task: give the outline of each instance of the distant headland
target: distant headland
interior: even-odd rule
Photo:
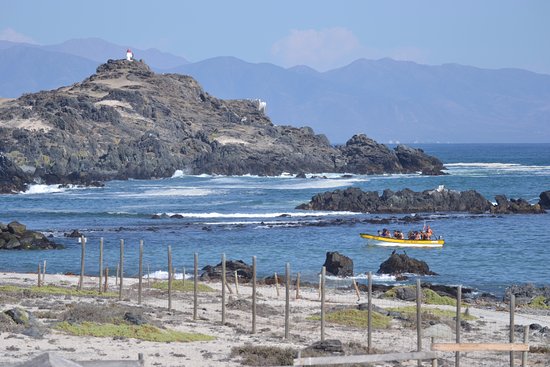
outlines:
[[[97,72],[81,82],[54,90],[23,95],[17,99],[0,101],[0,193],[22,192],[29,183],[100,185],[102,181],[117,179],[145,179],[171,177],[177,169],[189,174],[241,175],[246,174],[274,176],[287,172],[293,174],[332,172],[359,174],[404,173],[420,172],[430,175],[442,174],[443,164],[439,159],[426,154],[421,150],[401,145],[391,149],[361,134],[354,136],[341,146],[333,146],[324,135],[315,134],[311,128],[274,125],[265,113],[265,104],[258,100],[222,100],[209,95],[192,77],[176,74],[155,74],[144,62],[133,60],[110,60],[97,68]]]

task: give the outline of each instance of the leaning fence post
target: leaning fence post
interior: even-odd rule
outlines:
[[[120,256],[119,277],[120,275],[119,284],[119,300],[122,300],[123,283],[124,275],[124,241],[122,238],[120,241]]]
[[[194,252],[194,273],[193,298],[193,320],[197,320],[198,302],[198,253]]]
[[[172,252],[170,244],[168,247],[168,310],[170,311],[172,308],[172,301],[171,297],[172,287]]]
[[[78,290],[81,290],[83,287],[83,281],[85,265],[85,248],[86,240],[84,236],[81,236],[80,240],[81,244],[81,268],[79,281]]]
[[[515,339],[514,333],[515,325],[515,295],[511,294],[510,297],[510,343],[514,343]],[[514,367],[514,352],[510,350],[510,367]]]
[[[356,281],[354,280],[356,279],[352,279],[352,283],[356,293],[357,299],[357,301],[360,301],[360,292]]]
[[[367,314],[368,320],[367,318],[368,326],[368,354],[372,353],[372,311],[373,313],[372,306],[372,272],[369,271],[368,274],[368,316]]]
[[[456,343],[458,344],[460,343],[461,325],[461,298],[462,288],[460,284],[457,288],[456,307]],[[458,367],[460,366],[460,352],[456,350],[455,355],[455,366]]]
[[[524,335],[523,342],[524,344],[528,344],[529,340],[529,325],[525,325],[527,326],[524,326]],[[527,352],[525,351],[523,352],[522,353],[522,367],[525,367],[527,364]]]
[[[257,271],[256,256],[253,256],[252,259],[252,283],[253,281],[252,288],[252,334],[256,334],[256,283],[257,279],[256,277]]]
[[[238,272],[236,269],[234,272],[235,289],[236,294],[239,295],[239,285],[238,276]]]
[[[138,304],[141,304],[142,300],[142,287],[143,267],[143,240],[140,240],[139,251],[139,258],[138,279]]]
[[[222,325],[225,325],[225,311],[226,295],[225,291],[226,273],[226,258],[224,253],[222,256],[222,306],[222,310],[221,321]]]
[[[103,238],[100,238],[99,258],[99,279],[98,283],[99,289],[99,293],[102,293],[102,286],[103,266],[103,246],[104,248]]]
[[[285,339],[289,339],[289,332],[290,310],[290,264],[286,262],[285,279],[286,288],[285,291]]]
[[[274,279],[276,291],[277,297],[281,296],[280,295],[278,280],[277,274],[275,271],[274,275]]]
[[[420,279],[417,279],[416,286],[416,298],[417,308],[416,312],[417,320],[417,350],[418,352],[422,351],[422,339],[421,306],[422,296],[421,283]],[[421,366],[422,364],[421,360],[418,360],[418,366]]]
[[[324,266],[322,267],[321,278],[320,286],[321,294],[321,341],[325,341],[325,283],[326,267]]]

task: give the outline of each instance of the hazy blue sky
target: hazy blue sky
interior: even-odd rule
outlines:
[[[155,48],[185,57],[192,62],[216,56],[234,56],[250,62],[269,62],[283,66],[303,64],[322,70],[342,66],[360,57],[377,59],[387,57],[429,64],[439,64],[452,62],[487,68],[515,67],[550,74],[550,0],[495,0],[369,1],[279,0],[275,1],[245,0],[144,1],[108,0],[0,0],[0,39],[45,44],[52,44],[75,38],[98,37],[117,44],[142,48]]]

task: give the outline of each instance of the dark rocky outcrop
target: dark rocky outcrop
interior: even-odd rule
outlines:
[[[550,190],[542,192],[539,196],[540,200],[539,201],[539,205],[544,209],[550,209]]]
[[[26,226],[18,222],[14,221],[6,225],[0,223],[0,249],[7,250],[25,250],[48,249],[59,249],[64,247],[51,241],[45,236],[45,235],[39,232],[27,230]]]
[[[23,192],[27,188],[27,184],[31,181],[32,177],[16,165],[7,157],[3,154],[0,153],[0,194]]]
[[[532,284],[523,284],[519,285],[513,285],[509,287],[505,290],[504,301],[509,302],[511,294],[515,296],[515,300],[517,305],[527,305],[533,301],[536,297],[541,297],[541,302],[544,302],[547,307],[550,307],[550,286],[546,286],[538,287]]]
[[[190,174],[269,175],[331,172],[366,173],[397,173],[420,172],[439,174],[443,166],[440,161],[427,155],[422,150],[400,146],[392,150],[363,135],[355,135],[343,146],[333,147],[325,136],[316,134],[308,127],[275,126],[253,100],[222,100],[207,94],[192,77],[175,74],[154,74],[145,63],[137,61],[111,60],[97,68],[95,74],[79,83],[55,90],[23,95],[19,99],[0,102],[0,151],[5,158],[0,160],[0,185],[2,192],[22,191],[27,183],[98,185],[101,180],[134,178],[141,179],[169,177],[178,169]]]
[[[338,276],[344,277],[349,276],[353,276],[353,260],[350,258],[337,252],[326,252],[326,259],[323,265],[326,269],[327,272],[333,275]]]
[[[398,275],[405,274],[430,275],[438,275],[434,272],[429,270],[429,267],[426,262],[409,257],[407,254],[398,254],[394,252],[390,256],[390,257],[381,264],[379,269],[376,273],[381,274]]]
[[[238,279],[247,282],[251,280],[253,275],[252,267],[241,260],[227,260],[226,263],[226,279],[234,279],[235,270],[237,272],[237,276],[240,278]],[[222,276],[222,264],[221,262],[215,266],[208,265],[203,268],[203,272],[200,277],[201,280],[220,280]]]
[[[497,196],[497,205],[494,205],[477,192],[472,190],[461,192],[447,189],[442,186],[434,190],[427,190],[420,192],[415,192],[409,189],[405,189],[397,192],[388,189],[383,191],[382,195],[375,191],[365,192],[358,188],[353,187],[343,190],[336,190],[315,195],[310,202],[299,205],[295,209],[312,210],[346,211],[372,213],[399,213],[444,212],[496,213],[500,214],[519,213],[542,213],[546,212],[538,204],[532,205],[522,199],[508,201],[504,196]]]

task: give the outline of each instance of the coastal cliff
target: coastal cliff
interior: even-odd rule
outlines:
[[[332,146],[324,135],[315,134],[310,127],[275,126],[264,112],[261,103],[255,100],[222,100],[209,95],[192,77],[176,74],[155,74],[145,63],[138,61],[110,60],[98,68],[96,73],[81,82],[55,90],[23,95],[18,99],[0,101],[0,152],[2,159],[0,170],[0,186],[3,193],[21,191],[25,184],[35,182],[51,184],[77,184],[92,185],[104,180],[133,178],[142,179],[169,177],[178,169],[190,174],[242,175],[246,174],[274,176],[286,172],[296,174],[301,173],[344,172],[361,174],[422,172],[426,174],[440,174],[444,167],[438,159],[425,154],[422,150],[399,146],[393,150],[363,135],[355,135],[344,146]]]

